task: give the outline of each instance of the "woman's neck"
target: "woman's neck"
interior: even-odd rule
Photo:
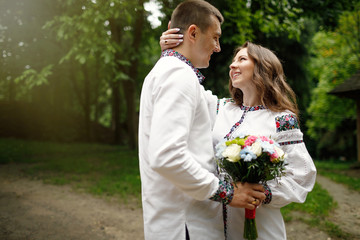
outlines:
[[[255,95],[252,91],[252,94],[246,94],[244,91],[243,94],[243,105],[249,107],[262,105],[259,97],[256,93]]]

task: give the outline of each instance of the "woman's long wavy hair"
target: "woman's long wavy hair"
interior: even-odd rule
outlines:
[[[254,62],[253,82],[256,88],[258,96],[260,96],[261,104],[271,110],[276,112],[280,112],[286,110],[290,110],[298,116],[298,110],[296,96],[294,92],[286,81],[282,65],[280,61],[272,51],[259,45],[250,42],[246,42],[235,50],[234,57],[242,48],[247,48],[248,55]],[[243,104],[243,94],[241,90],[232,86],[232,82],[230,78],[229,83],[229,91],[236,104],[240,106]]]

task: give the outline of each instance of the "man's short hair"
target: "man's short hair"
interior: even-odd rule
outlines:
[[[184,33],[184,32],[190,25],[194,24],[198,26],[202,32],[206,32],[212,23],[210,18],[213,14],[219,21],[221,25],[223,23],[224,19],[222,15],[219,10],[209,3],[203,0],[188,0],[179,4],[175,9],[172,14],[171,19],[171,23],[170,28],[180,28],[180,33]]]

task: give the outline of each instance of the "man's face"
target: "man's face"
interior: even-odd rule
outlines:
[[[196,53],[193,56],[192,62],[195,67],[198,68],[206,68],[209,66],[209,62],[212,54],[215,52],[220,52],[221,49],[220,46],[219,40],[221,36],[221,26],[219,21],[216,17],[212,15],[211,18],[212,23],[208,29],[204,32],[199,31],[196,36],[197,40],[195,45],[195,49]]]

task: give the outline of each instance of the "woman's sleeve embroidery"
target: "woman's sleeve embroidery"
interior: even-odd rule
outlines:
[[[299,124],[297,119],[295,115],[291,114],[287,114],[287,115],[278,116],[275,118],[276,124],[276,131],[278,132],[290,130],[295,129],[299,129]]]
[[[263,204],[269,204],[271,202],[272,198],[272,193],[270,187],[266,184],[263,185],[263,186],[265,190],[264,194],[265,194],[266,197],[264,201],[263,200]]]
[[[211,200],[215,201],[220,202],[226,205],[230,203],[232,200],[234,192],[234,188],[232,184],[226,181],[219,180],[219,187],[217,191],[210,199]]]

